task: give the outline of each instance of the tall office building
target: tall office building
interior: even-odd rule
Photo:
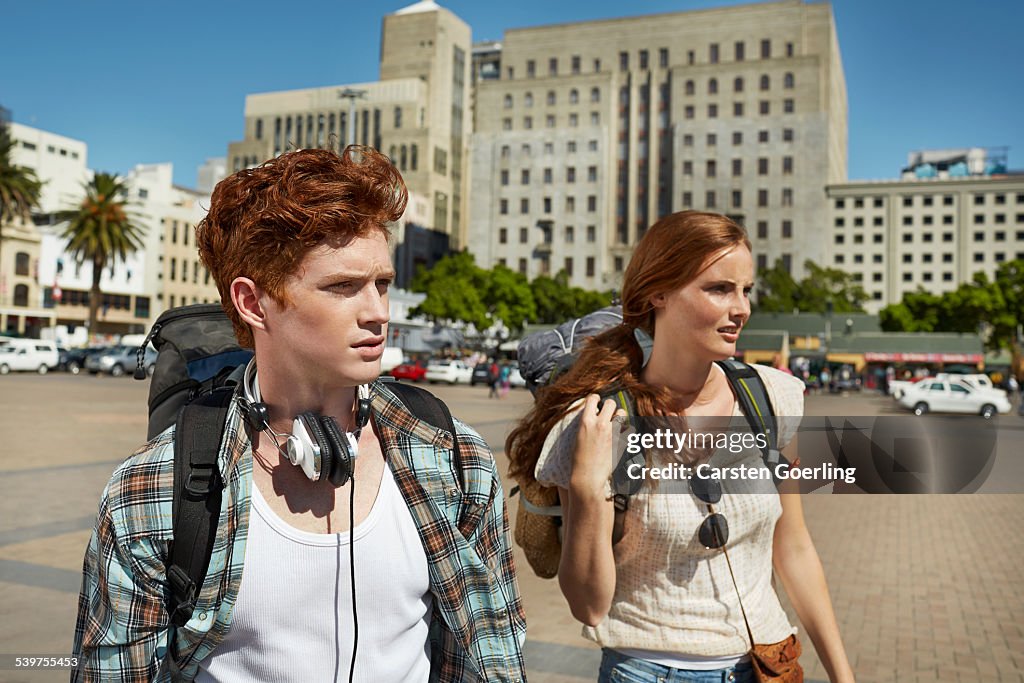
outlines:
[[[573,284],[594,289],[616,287],[637,239],[661,216],[683,209],[705,209],[733,216],[747,226],[760,268],[780,260],[800,276],[805,258],[821,262],[825,258],[826,184],[846,180],[847,117],[845,81],[830,5],[788,0],[781,2],[510,30],[501,42],[499,79],[478,79],[471,173],[469,246],[482,267],[504,264],[529,276],[567,270]],[[493,45],[487,49],[488,64],[495,62]]]
[[[991,277],[1003,262],[1024,258],[1024,172],[1007,172],[1005,150],[974,148],[910,153],[907,166],[899,179],[852,181],[828,186],[828,264],[851,274],[870,296],[865,306],[871,313],[901,300],[904,294],[921,288],[936,295],[952,291],[981,271]]]
[[[426,200],[432,228],[450,236],[454,245],[461,243],[465,225],[466,150],[471,129],[469,103],[471,35],[469,25],[431,0],[423,0],[383,18],[380,81],[250,95],[245,100],[245,139],[228,145],[228,173],[255,165],[291,149],[332,146],[341,149],[350,140],[377,148],[391,157],[403,175],[410,190]]]

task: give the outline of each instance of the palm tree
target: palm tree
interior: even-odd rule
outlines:
[[[124,198],[127,188],[125,184],[117,175],[98,172],[91,181],[84,184],[86,197],[76,209],[59,212],[56,217],[61,221],[70,221],[62,236],[69,241],[66,248],[79,264],[87,262],[92,263],[92,284],[89,301],[89,334],[96,334],[97,313],[101,297],[100,280],[104,269],[120,258],[123,262],[128,255],[142,248],[145,228],[134,221],[127,211]]]
[[[12,158],[13,143],[6,125],[0,124],[0,246],[3,241],[3,225],[19,218],[25,221],[31,220],[31,208],[38,205],[42,186],[32,169],[13,165]]]

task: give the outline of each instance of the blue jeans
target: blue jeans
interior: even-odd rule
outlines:
[[[604,648],[599,673],[598,683],[755,683],[756,680],[752,665],[748,662],[742,662],[733,667],[707,671],[675,669],[641,659],[630,657],[608,648]]]

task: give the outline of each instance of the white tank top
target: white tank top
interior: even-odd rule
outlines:
[[[243,576],[228,635],[212,654],[201,662],[197,682],[249,683],[253,681],[348,681],[353,635],[349,548],[351,533],[321,534],[302,531],[287,524],[272,511],[254,484]],[[378,682],[399,681],[427,682],[430,668],[429,623],[432,608],[427,560],[417,529],[389,467],[385,467],[376,499],[367,518],[355,528],[355,563],[359,632],[354,681]]]

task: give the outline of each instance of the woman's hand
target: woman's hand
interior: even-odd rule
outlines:
[[[606,399],[599,407],[600,397],[596,394],[590,394],[586,398],[581,412],[579,430],[573,455],[573,464],[570,487],[575,497],[599,497],[604,500],[607,496],[607,485],[615,465],[615,459],[612,452],[616,426],[615,417],[626,417],[626,412],[616,406],[614,400]]]

